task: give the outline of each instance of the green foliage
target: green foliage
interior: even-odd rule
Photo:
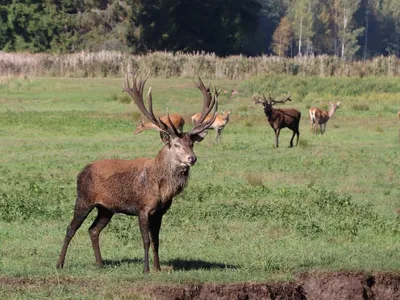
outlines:
[[[67,199],[64,188],[62,187],[47,186],[45,180],[39,177],[40,182],[13,182],[14,186],[12,190],[0,192],[0,219],[7,222],[16,221],[22,221],[30,219],[39,219],[43,220],[50,219],[57,219],[64,215],[66,212],[65,200]],[[49,200],[51,201],[51,205],[49,205]]]
[[[399,14],[400,9],[396,1],[384,1],[378,6],[372,1],[336,1],[332,2],[319,0],[209,0],[205,1],[191,0],[153,0],[149,1],[137,0],[119,1],[115,0],[91,1],[66,0],[60,1],[24,1],[8,0],[0,2],[0,51],[46,52],[59,53],[83,51],[115,51],[139,53],[154,51],[210,52],[222,56],[241,54],[254,56],[274,52],[281,56],[294,57],[300,55],[332,55],[334,59],[351,60],[355,58],[368,58],[380,55],[390,55],[399,56],[398,37],[400,29]],[[287,67],[288,74],[298,74],[299,65],[291,62]]]
[[[206,1],[190,1],[172,0],[166,1],[155,0],[151,1],[143,1],[142,5],[138,12],[137,18],[138,22],[141,26],[141,42],[146,50],[161,50],[168,49],[172,51],[183,51],[187,52],[198,51],[212,52],[221,55],[243,53],[243,45],[245,37],[253,34],[257,28],[257,14],[261,7],[257,1],[252,0],[238,1],[234,0],[224,1],[220,0]]]
[[[219,222],[223,219],[249,221],[259,221],[270,222],[298,232],[305,236],[332,235],[341,235],[345,234],[358,235],[360,231],[370,228],[379,232],[392,231],[397,234],[400,230],[399,223],[394,220],[389,220],[376,214],[371,203],[359,204],[354,203],[349,195],[339,195],[332,191],[312,186],[305,189],[282,187],[284,188],[271,189],[259,184],[252,184],[248,185],[237,185],[228,188],[221,186],[212,185],[202,186],[194,185],[188,188],[176,201],[183,201],[173,211],[171,222],[179,222],[186,218],[196,222],[209,218],[211,222]],[[229,199],[229,203],[223,203],[218,200]],[[206,200],[211,203],[207,205],[200,205]]]
[[[0,6],[0,20],[0,32],[4,33],[0,41],[0,48],[9,51],[45,52],[51,49],[52,45],[56,44],[59,37],[59,30],[61,30],[63,15],[57,13],[56,6],[50,1],[31,1],[25,2],[13,1],[8,5]],[[5,24],[5,19],[8,22]]]

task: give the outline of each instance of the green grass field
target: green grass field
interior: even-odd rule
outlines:
[[[212,81],[221,89],[220,108],[233,110],[232,117],[222,134],[222,144],[215,144],[215,133],[211,131],[203,142],[194,147],[199,161],[192,169],[188,187],[174,202],[163,220],[160,250],[162,272],[143,275],[143,248],[136,217],[117,215],[101,235],[101,247],[106,266],[101,269],[96,268],[87,230],[96,214],[89,216],[71,243],[63,271],[56,270],[55,266],[67,226],[72,217],[76,188],[76,176],[85,165],[97,159],[110,158],[128,159],[145,156],[154,157],[162,146],[157,133],[151,130],[136,136],[132,134],[140,115],[122,91],[122,79],[0,78],[0,297],[4,299],[31,298],[88,299],[98,296],[111,299],[126,299],[126,288],[198,282],[228,282],[288,280],[300,272],[312,270],[358,270],[375,271],[400,269],[400,225],[398,213],[400,208],[400,173],[399,142],[400,78],[307,78],[279,76],[252,79],[248,81]],[[271,90],[279,96],[290,90],[293,99],[283,107],[295,107],[302,112],[300,144],[288,149],[291,131],[282,129],[279,149],[274,149],[274,136],[261,108],[251,101],[254,92],[267,93]],[[201,95],[190,79],[150,79],[146,87],[153,86],[154,109],[159,115],[167,110],[184,114],[186,121],[185,129],[190,130],[190,116],[202,108]],[[313,136],[309,130],[308,110],[310,106],[327,107],[327,101],[342,100],[342,106],[328,123],[326,135]],[[235,87],[240,94],[231,98],[229,92]],[[129,298],[139,299],[147,297],[130,293]]]

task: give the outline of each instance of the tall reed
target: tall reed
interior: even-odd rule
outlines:
[[[382,56],[376,57],[370,60],[346,62],[337,57],[327,56],[285,58],[270,56],[248,57],[240,56],[218,57],[214,54],[202,53],[190,53],[155,52],[144,55],[134,55],[113,51],[102,51],[100,52],[82,52],[71,54],[44,54],[10,53],[0,52],[0,76],[46,76],[69,77],[120,77],[128,71],[138,71],[142,73],[151,71],[153,77],[192,77],[198,74],[204,77],[216,79],[246,79],[255,75],[288,74],[292,75],[325,77],[340,76],[400,76],[400,59],[393,56],[386,57]]]

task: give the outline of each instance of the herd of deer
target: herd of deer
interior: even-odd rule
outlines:
[[[286,108],[276,109],[272,106],[277,103],[284,103],[287,101],[291,101],[290,94],[281,100],[275,100],[275,97],[272,97],[270,92],[268,101],[265,96],[261,97],[254,97],[255,104],[262,104],[264,108],[264,112],[270,125],[273,129],[275,133],[276,147],[280,147],[278,141],[281,128],[288,128],[292,130],[293,134],[290,143],[290,147],[293,147],[293,140],[296,134],[297,135],[296,146],[298,143],[300,134],[299,129],[301,114],[297,109],[291,108]],[[329,102],[329,110],[323,110],[313,107],[309,109],[309,113],[311,129],[312,129],[316,135],[319,124],[321,134],[324,134],[326,130],[326,125],[328,121],[333,115],[340,104],[340,102],[335,103]]]
[[[99,236],[102,230],[107,226],[114,214],[119,213],[138,216],[139,226],[142,237],[144,249],[144,273],[149,272],[149,248],[151,244],[153,255],[153,267],[155,271],[160,271],[159,252],[159,233],[163,216],[172,204],[173,197],[179,194],[186,187],[191,167],[195,164],[197,159],[193,149],[194,143],[203,141],[208,129],[214,129],[217,133],[216,138],[218,143],[221,137],[221,132],[228,122],[231,111],[217,115],[219,91],[215,89],[211,93],[210,84],[206,87],[200,78],[196,84],[203,97],[203,109],[192,117],[193,127],[189,132],[183,132],[184,120],[179,114],[173,114],[158,118],[154,114],[152,106],[152,95],[150,87],[147,97],[147,109],[142,95],[148,75],[142,80],[138,80],[136,75],[132,76],[132,84],[127,74],[124,82],[123,90],[128,93],[143,115],[148,119],[148,123],[141,122],[136,129],[136,134],[146,129],[153,129],[159,131],[161,140],[165,144],[154,158],[139,158],[131,160],[109,159],[96,161],[86,166],[79,174],[77,178],[77,195],[72,222],[68,226],[60,255],[56,267],[63,268],[67,249],[73,236],[93,209],[97,208],[97,216],[89,229],[89,233],[97,265],[102,267],[103,263],[99,245]],[[301,113],[297,110],[292,108],[282,109],[274,109],[273,104],[291,101],[290,95],[279,101],[270,96],[268,101],[265,97],[255,99],[255,103],[263,104],[265,113],[271,126],[275,132],[277,148],[280,129],[287,127],[294,132],[289,144],[292,148],[294,136],[297,135],[297,144],[299,139],[299,124]],[[311,124],[316,132],[317,125],[324,126],[324,133],[326,123],[333,114],[340,102],[335,104],[331,103],[329,111],[324,111],[317,108],[310,108],[310,114]]]

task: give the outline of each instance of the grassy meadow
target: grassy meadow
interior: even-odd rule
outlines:
[[[76,176],[85,165],[97,159],[110,158],[128,159],[145,156],[154,157],[162,146],[157,133],[151,130],[135,136],[133,131],[140,117],[138,109],[130,103],[127,95],[122,93],[122,78],[72,78],[0,77],[0,295],[1,299],[30,298],[90,299],[98,295],[106,299],[147,298],[129,289],[164,284],[180,284],[196,282],[228,282],[289,280],[298,273],[313,270],[361,270],[372,271],[400,269],[400,172],[399,141],[400,79],[387,77],[335,78],[270,76],[253,78],[246,81],[212,80],[222,91],[219,108],[233,110],[230,122],[223,131],[221,144],[215,144],[215,133],[211,131],[202,143],[195,146],[198,162],[192,169],[188,187],[174,202],[164,218],[160,236],[160,256],[163,272],[143,275],[143,247],[136,218],[117,214],[101,235],[101,250],[107,265],[101,269],[95,268],[92,248],[87,230],[96,215],[93,211],[72,240],[63,271],[55,268],[67,226],[71,220],[76,192]],[[157,114],[164,114],[166,107],[185,116],[185,130],[191,129],[190,116],[202,108],[201,95],[190,79],[164,79],[150,78],[146,87],[153,87],[154,109]],[[279,97],[290,90],[293,99],[283,107],[295,107],[301,111],[300,140],[298,147],[288,148],[291,130],[282,129],[279,149],[274,148],[274,135],[261,108],[251,101],[255,92],[268,94],[271,90]],[[326,109],[328,101],[339,101],[343,103],[328,123],[326,134],[314,136],[310,131],[307,109],[314,105]],[[231,96],[231,89],[238,89],[239,95]]]

